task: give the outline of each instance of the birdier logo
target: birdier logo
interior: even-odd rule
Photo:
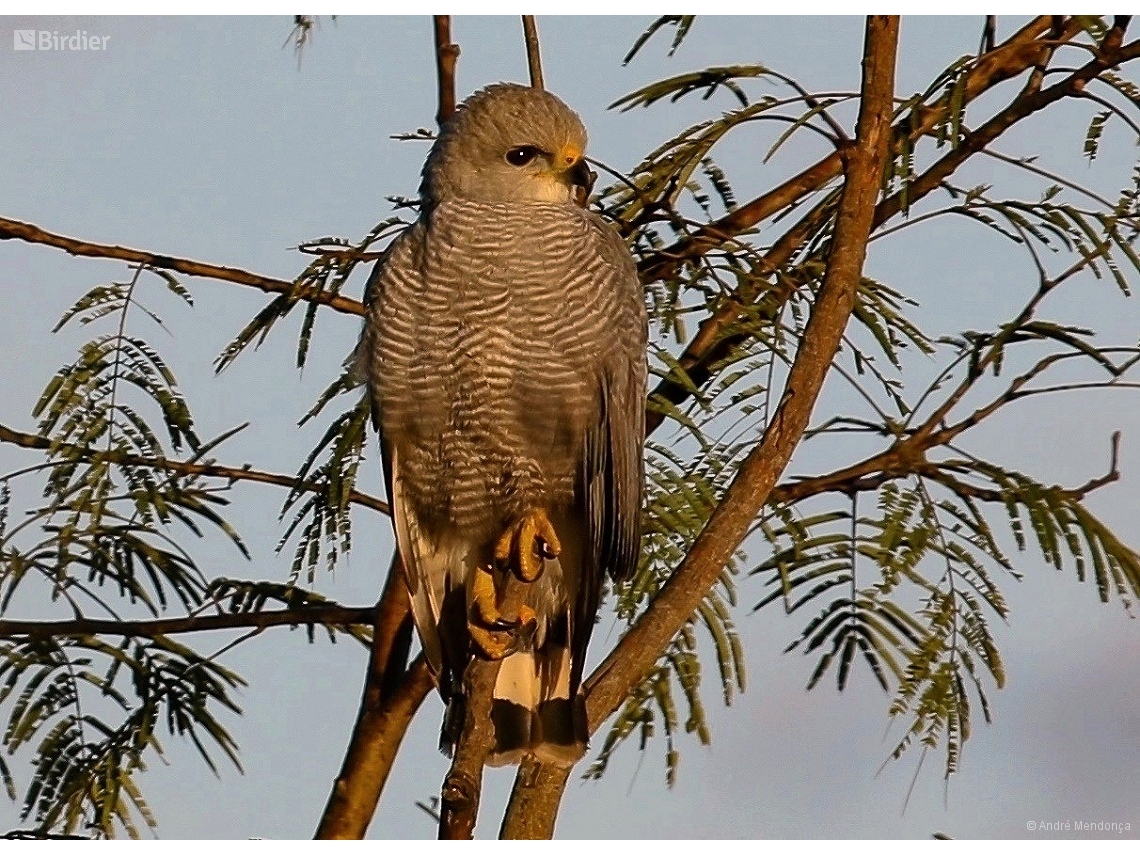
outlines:
[[[62,34],[58,31],[26,29],[15,29],[13,33],[13,50],[21,51],[106,51],[110,36],[91,35],[85,30],[77,30],[73,33]]]

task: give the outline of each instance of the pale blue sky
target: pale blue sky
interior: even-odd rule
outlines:
[[[435,85],[428,18],[325,18],[299,66],[284,42],[292,20],[275,18],[0,18],[0,152],[0,215],[92,241],[118,243],[292,278],[304,264],[290,246],[323,235],[361,236],[391,211],[385,195],[415,193],[425,144],[391,141],[388,134],[433,125]],[[1118,604],[1099,605],[1094,589],[1025,555],[1025,582],[1003,584],[1014,613],[1008,627],[997,626],[1009,687],[990,692],[996,723],[977,722],[958,774],[944,790],[939,756],[928,756],[905,814],[902,808],[918,754],[878,769],[900,734],[885,731],[888,700],[863,672],[841,696],[831,680],[804,692],[814,660],[779,652],[803,624],[770,611],[750,616],[760,586],[743,581],[738,623],[746,640],[749,689],[729,710],[721,707],[714,673],[706,681],[714,744],[706,749],[682,735],[678,784],[666,790],[660,745],[642,755],[628,745],[601,783],[571,783],[558,828],[565,837],[925,837],[938,830],[959,837],[1023,837],[1029,821],[1124,821],[1140,837],[1140,630]],[[142,780],[166,838],[310,837],[339,764],[357,705],[364,654],[350,643],[306,645],[302,633],[277,628],[224,657],[251,682],[241,695],[245,716],[230,719],[247,774],[223,766],[220,782],[174,736],[164,739],[171,765],[155,764]],[[605,106],[648,80],[714,64],[762,63],[794,76],[811,89],[854,89],[858,82],[862,22],[856,18],[702,18],[674,59],[665,58],[668,36],[660,36],[626,69],[619,62],[649,18],[540,18],[547,85],[579,110],[591,133],[591,154],[626,170],[667,134],[731,105],[721,97],[617,114]],[[225,283],[184,279],[196,297],[192,311],[155,297],[174,335],[146,329],[174,366],[205,437],[253,419],[219,457],[290,473],[318,434],[293,427],[356,340],[358,321],[328,313],[317,330],[311,363],[302,377],[293,368],[293,322],[216,379],[210,361],[265,300],[260,293]],[[1049,479],[1076,485],[1104,471],[1111,431],[1123,429],[1122,480],[1091,500],[1094,508],[1129,541],[1139,543],[1140,410],[1134,396],[1032,401],[980,436],[974,450]],[[946,334],[1003,320],[1034,286],[1032,272],[1016,252],[969,223],[927,226],[872,246],[868,270],[923,303],[916,314],[932,333]],[[30,408],[52,372],[73,358],[79,333],[50,335],[57,317],[83,290],[124,273],[122,264],[71,258],[53,249],[0,243],[0,422],[31,430]],[[1062,111],[1010,134],[1001,151],[1034,154],[1113,196],[1135,162],[1134,141],[1119,123],[1105,134],[1101,157],[1089,167],[1079,158],[1090,108]],[[435,830],[413,803],[436,795],[447,764],[435,749],[442,706],[433,695],[412,727],[371,831],[373,837],[427,837]],[[284,579],[289,559],[275,555],[279,494],[251,485],[235,491],[235,518],[255,557],[248,566],[232,548],[210,542],[195,552],[204,568],[226,575]],[[980,19],[921,18],[903,21],[897,91],[909,95],[952,60],[977,48]],[[526,74],[517,18],[460,18],[452,33],[461,46],[459,91]],[[350,562],[318,581],[319,591],[349,605],[374,602],[391,547],[387,520],[360,513]],[[1106,342],[1135,344],[1140,312],[1110,285],[1089,279],[1058,295],[1049,316],[1094,327]],[[785,147],[769,164],[759,163],[767,145],[745,133],[720,156],[743,199],[814,159],[823,149]],[[8,31],[28,28],[109,36],[100,53],[15,52]],[[488,773],[482,835],[493,835],[512,773]],[[820,471],[848,458],[840,451],[796,458],[796,472]],[[379,466],[370,459],[360,486],[380,493]],[[18,825],[15,806],[0,801],[0,832]],[[993,163],[981,162],[961,182],[992,181]],[[0,446],[0,470],[30,459]],[[612,639],[605,621],[595,635],[595,652]],[[1002,19],[999,38],[1015,25]]]

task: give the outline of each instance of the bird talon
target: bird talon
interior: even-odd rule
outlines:
[[[528,583],[536,581],[542,575],[545,559],[555,559],[561,552],[561,545],[553,525],[543,509],[533,509],[502,533],[495,545],[494,554],[497,563],[511,565],[514,558],[512,569],[521,580]]]
[[[520,648],[529,644],[537,625],[537,615],[533,609],[525,605],[520,605],[517,618],[512,619],[503,615],[498,606],[498,598],[491,569],[487,567],[478,567],[475,572],[472,589],[471,611],[468,627],[471,638],[481,653],[488,659],[495,661],[505,658]]]
[[[471,606],[474,613],[472,617],[484,627],[493,627],[504,619],[498,608],[498,596],[490,569],[485,567],[478,567],[475,572],[472,587],[472,597]]]
[[[505,658],[515,652],[519,645],[519,639],[512,633],[503,633],[491,631],[475,624],[469,624],[468,628],[472,641],[485,658],[495,661]]]

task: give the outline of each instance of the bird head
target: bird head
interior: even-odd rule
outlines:
[[[428,206],[454,199],[496,203],[573,202],[579,195],[577,188],[587,187],[592,179],[584,155],[587,140],[585,128],[576,113],[552,93],[516,84],[501,83],[486,87],[468,98],[444,124],[426,162],[420,192]]]

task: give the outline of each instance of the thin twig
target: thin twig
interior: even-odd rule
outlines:
[[[191,617],[133,621],[82,619],[54,621],[34,621],[0,620],[0,637],[22,637],[34,639],[58,637],[108,635],[127,637],[151,637],[239,628],[264,628],[286,625],[367,626],[373,623],[376,607],[350,607],[333,604],[319,604],[308,606],[298,606],[280,610],[206,615]]]
[[[541,61],[540,47],[535,15],[521,15],[531,88],[545,89]]]
[[[363,315],[363,307],[357,300],[312,288],[297,288],[293,282],[264,276],[237,268],[221,266],[126,247],[88,242],[52,233],[31,224],[0,217],[0,240],[18,239],[31,243],[55,247],[75,256],[114,259],[155,268],[175,271],[186,275],[221,280],[252,287],[267,293],[282,294],[287,293],[299,300],[322,304],[346,314]]]
[[[440,126],[456,111],[456,92],[455,77],[457,60],[460,54],[460,47],[451,41],[450,16],[446,15],[433,15],[438,91],[438,107],[436,117],[437,122]]]
[[[246,481],[283,486],[299,492],[323,492],[325,486],[312,481],[300,481],[296,477],[241,467],[224,466],[210,463],[198,463],[140,456],[114,451],[93,451],[82,446],[67,444],[54,444],[49,438],[13,430],[0,423],[0,441],[31,449],[50,450],[93,463],[106,462],[128,467],[141,467],[187,475],[226,479],[232,482]],[[349,502],[386,514],[390,513],[388,503],[375,497],[353,489],[349,495]]]

